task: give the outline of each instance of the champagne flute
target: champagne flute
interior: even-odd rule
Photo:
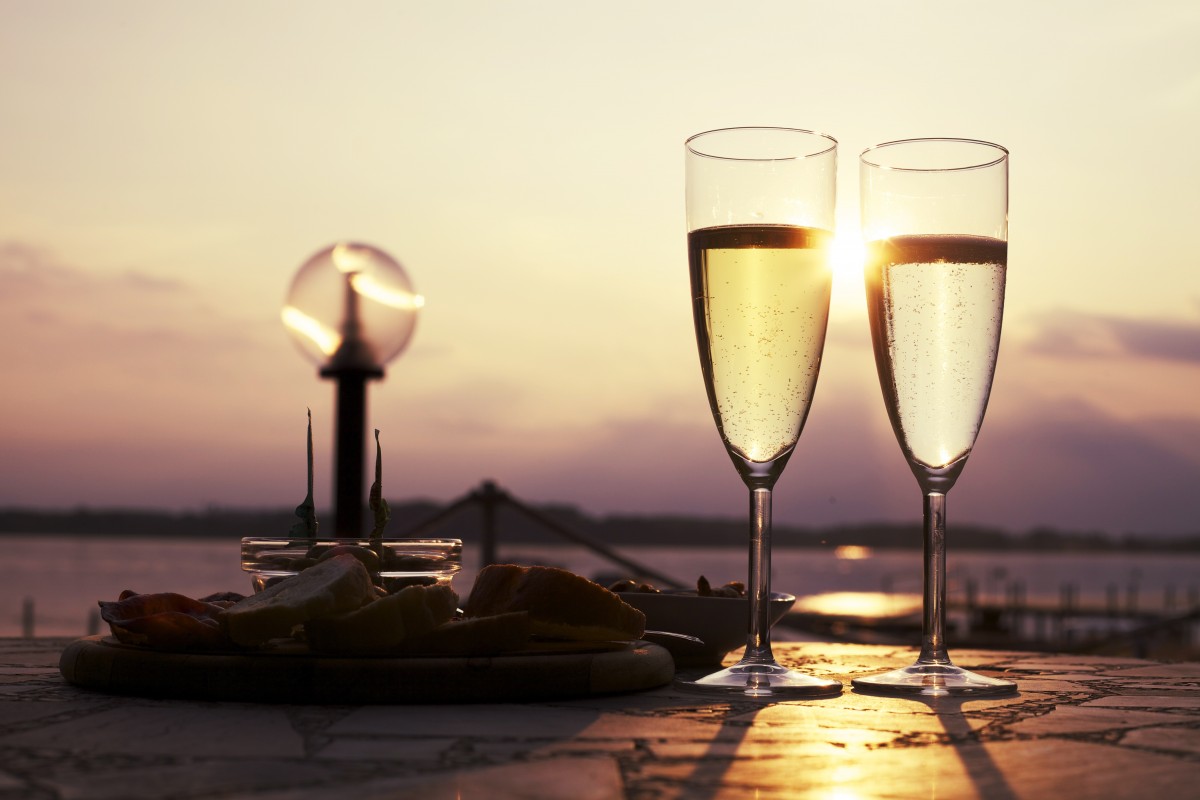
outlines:
[[[715,130],[695,135],[686,141],[686,205],[693,314],[703,377],[717,429],[736,468],[750,491],[749,612],[747,646],[738,664],[693,681],[679,681],[683,688],[756,697],[837,694],[842,684],[793,671],[775,662],[770,641],[771,492],[798,440],[813,397],[826,334],[831,285],[827,253],[832,234],[835,199],[836,140],[822,134],[789,128],[744,127]]]
[[[914,665],[852,681],[854,688],[873,693],[935,696],[1004,694],[1015,690],[1015,684],[965,670],[952,664],[945,642],[945,497],[958,478],[975,443],[989,397],[1000,340],[1007,260],[1008,150],[990,142],[948,138],[893,141],[867,149],[860,158],[862,228],[868,251],[865,277],[870,325],[878,374],[891,425],[924,496],[924,571],[922,648]]]

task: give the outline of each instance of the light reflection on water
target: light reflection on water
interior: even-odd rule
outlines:
[[[869,547],[858,545],[843,545],[834,548],[834,557],[840,560],[860,560],[872,557],[875,552]]]
[[[828,592],[801,597],[793,607],[794,611],[827,615],[841,615],[866,618],[883,618],[907,616],[920,613],[922,606],[922,599],[920,594],[893,594],[878,592]]]
[[[115,599],[124,588],[146,593],[172,591],[195,597],[219,591],[249,591],[249,582],[239,565],[239,546],[236,541],[178,540],[52,536],[3,536],[4,557],[0,561],[0,636],[21,635],[21,603],[31,597],[36,608],[36,635],[82,635],[90,617],[99,599]],[[968,581],[974,583],[980,601],[1002,601],[1013,583],[1021,583],[1027,600],[1048,603],[1058,602],[1065,584],[1073,585],[1077,602],[1101,605],[1115,591],[1123,605],[1132,596],[1143,609],[1161,608],[1170,588],[1180,609],[1200,590],[1200,554],[1183,554],[982,552],[950,549],[950,597],[961,596]],[[806,596],[831,595],[810,600],[842,609],[875,595],[903,595],[910,599],[921,592],[921,555],[919,550],[848,549],[826,550],[775,547],[772,588],[796,594],[804,605]],[[675,548],[655,546],[618,548],[621,554],[689,583],[704,574],[713,585],[745,579],[747,558],[744,547]],[[619,575],[621,571],[592,553],[570,546],[502,545],[499,549],[500,560],[551,563],[590,577]],[[464,549],[464,570],[454,583],[461,594],[467,592],[478,569],[479,549],[468,544]]]

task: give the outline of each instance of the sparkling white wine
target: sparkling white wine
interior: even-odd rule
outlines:
[[[775,225],[758,226],[744,225],[701,229],[689,233],[689,255],[694,318],[703,373],[713,414],[725,445],[747,462],[769,463],[791,452],[807,417],[818,377],[827,325],[831,285],[827,254],[830,232],[817,229]]]
[[[910,463],[934,470],[943,469],[967,457],[974,446],[990,393],[1000,339],[1008,245],[1002,240],[975,236],[925,235],[896,237],[869,243],[866,277],[869,316],[878,373],[891,423]]]

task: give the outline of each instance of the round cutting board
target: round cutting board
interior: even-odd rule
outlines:
[[[161,652],[123,645],[105,635],[81,638],[66,646],[60,658],[60,672],[69,684],[107,692],[152,697],[259,702],[356,704],[532,701],[644,690],[667,684],[674,676],[674,663],[668,651],[653,644],[639,641],[621,649],[598,652],[545,652],[483,657],[382,657],[342,658],[313,655],[306,650],[256,654],[214,654]]]

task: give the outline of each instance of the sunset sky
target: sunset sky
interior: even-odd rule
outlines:
[[[387,498],[452,500],[490,477],[525,501],[571,503],[591,513],[745,514],[745,492],[720,444],[704,395],[690,317],[683,214],[683,139],[701,130],[734,125],[782,125],[821,130],[839,139],[839,233],[851,252],[858,227],[858,152],[879,141],[916,136],[959,136],[1000,142],[1012,151],[1008,301],[996,385],[978,446],[949,501],[949,518],[1021,531],[1034,527],[1173,534],[1200,532],[1200,276],[1195,239],[1200,223],[1200,3],[1182,0],[1127,7],[1089,2],[605,2],[0,2],[0,448],[0,506],[286,507],[304,498],[304,410],[312,408],[316,436],[318,507],[329,508],[334,390],[288,339],[278,315],[293,274],[315,252],[342,239],[372,243],[400,261],[426,300],[410,347],[370,389],[369,426],[382,429]],[[808,425],[775,495],[776,522],[809,525],[919,519],[920,496],[887,422],[871,356],[860,269],[848,261],[838,266],[826,358]]]

